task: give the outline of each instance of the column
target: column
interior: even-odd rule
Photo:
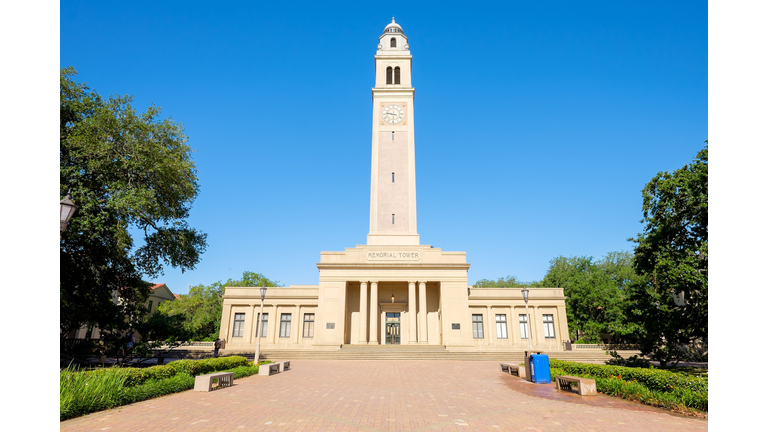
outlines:
[[[363,345],[367,343],[366,337],[367,321],[367,293],[368,283],[361,281],[360,286],[360,316],[359,339],[359,344],[363,344]]]
[[[496,326],[495,317],[492,313],[491,305],[487,305],[488,325],[488,341],[489,345],[495,345],[496,341]]]
[[[257,318],[258,312],[259,305],[251,305],[251,323],[249,331],[248,342],[250,344],[256,344],[255,335],[255,328],[258,324]]]
[[[417,321],[416,286],[416,282],[412,282],[408,281],[409,291],[408,303],[409,321],[409,344],[417,344]]]
[[[295,305],[296,315],[296,330],[295,334],[293,334],[291,338],[293,343],[300,343],[301,339],[301,334],[303,327],[303,318],[301,314],[301,305]]]
[[[222,317],[222,321],[220,329],[220,338],[227,341],[231,341],[230,332],[231,322],[231,303],[223,305]]]
[[[370,323],[369,344],[374,345],[378,345],[378,331],[377,320],[379,319],[378,314],[378,283],[374,281],[371,284],[370,307]]]
[[[279,334],[280,318],[278,315],[279,310],[277,305],[275,304],[268,313],[268,325],[267,342],[271,344],[276,344],[278,339]],[[271,331],[269,326],[269,322],[271,322]]]
[[[418,330],[419,340],[418,344],[427,344],[427,311],[426,286],[426,282],[419,282],[419,309],[418,313],[419,317],[419,326]]]

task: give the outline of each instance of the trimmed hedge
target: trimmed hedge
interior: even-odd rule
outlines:
[[[195,376],[234,368],[240,366],[246,366],[251,363],[244,357],[236,356],[199,360],[180,360],[174,361],[166,365],[160,365],[143,368],[121,368],[113,367],[84,372],[81,372],[89,376],[96,376],[117,374],[125,377],[125,382],[124,386],[129,387],[141,384],[149,380],[154,380],[170,378],[179,373],[183,373],[194,377]]]
[[[594,379],[599,392],[631,400],[636,400],[648,405],[680,410],[693,409],[708,411],[708,401],[707,378],[693,377],[657,369],[646,369],[615,366],[586,364],[550,359],[550,372],[552,376],[559,375],[574,375]]]
[[[678,388],[701,392],[708,392],[708,382],[707,378],[690,376],[659,369],[632,368],[628,367],[577,363],[554,359],[549,359],[550,367],[561,369],[569,374],[583,376],[607,378],[617,377],[626,381],[636,381],[642,384],[648,389],[657,391],[668,392]]]
[[[200,360],[182,360],[163,365],[146,368],[113,368],[82,372],[69,368],[60,372],[60,421],[86,414],[194,388],[194,376],[208,373],[225,371],[234,373],[235,380],[258,373],[259,367],[252,365],[245,357],[234,356],[223,358]]]
[[[155,379],[147,380],[144,384],[131,387],[127,387],[123,388],[119,396],[120,405],[124,405],[149,399],[190,389],[194,387],[195,378],[185,373],[180,373],[172,377],[156,380]]]

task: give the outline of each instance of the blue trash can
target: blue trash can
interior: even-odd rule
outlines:
[[[542,383],[546,384],[551,382],[548,356],[543,354],[531,354],[529,358],[530,363],[531,379],[532,383]]]

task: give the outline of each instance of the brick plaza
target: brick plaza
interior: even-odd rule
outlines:
[[[85,416],[60,423],[60,431],[185,431],[425,431],[430,430],[463,431],[700,431],[708,429],[707,420],[684,417],[653,408],[602,395],[595,397],[581,397],[556,391],[553,384],[533,384],[500,372],[498,362],[478,361],[364,361],[292,360],[292,370],[269,377],[253,376],[236,380],[234,386],[207,393],[188,391]]]

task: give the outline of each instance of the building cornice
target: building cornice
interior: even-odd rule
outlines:
[[[318,270],[327,269],[411,269],[457,269],[468,270],[471,264],[467,263],[446,263],[442,264],[438,263],[410,263],[389,262],[385,263],[316,263]]]

